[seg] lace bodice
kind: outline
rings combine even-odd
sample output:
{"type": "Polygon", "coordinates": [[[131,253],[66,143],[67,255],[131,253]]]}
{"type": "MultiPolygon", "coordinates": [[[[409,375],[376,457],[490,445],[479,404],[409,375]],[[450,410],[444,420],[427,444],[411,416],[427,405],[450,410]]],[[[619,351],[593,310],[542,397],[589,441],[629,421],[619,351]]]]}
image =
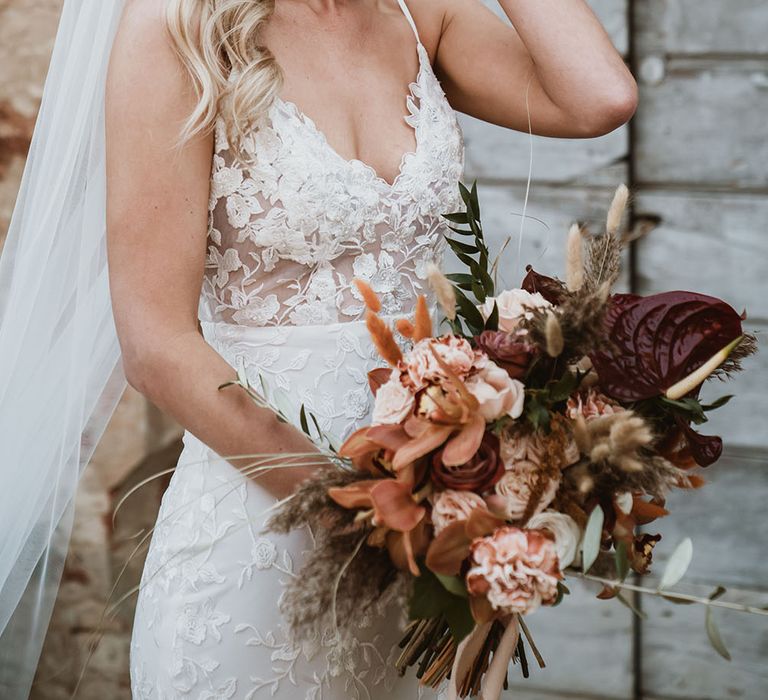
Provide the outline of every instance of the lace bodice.
{"type": "Polygon", "coordinates": [[[321,325],[360,319],[365,308],[352,280],[356,277],[366,280],[381,297],[385,313],[409,313],[418,294],[423,292],[427,262],[439,260],[447,227],[442,215],[461,207],[457,184],[462,175],[464,162],[463,137],[455,115],[433,71],[428,55],[405,4],[400,3],[415,33],[419,63],[418,76],[409,86],[405,119],[415,132],[415,149],[403,155],[398,173],[391,185],[360,159],[347,160],[334,150],[312,120],[290,102],[277,98],[267,117],[236,149],[229,142],[222,121],[217,124],[211,187],[209,245],[200,306],[200,319],[252,326],[293,325],[321,325]]]}

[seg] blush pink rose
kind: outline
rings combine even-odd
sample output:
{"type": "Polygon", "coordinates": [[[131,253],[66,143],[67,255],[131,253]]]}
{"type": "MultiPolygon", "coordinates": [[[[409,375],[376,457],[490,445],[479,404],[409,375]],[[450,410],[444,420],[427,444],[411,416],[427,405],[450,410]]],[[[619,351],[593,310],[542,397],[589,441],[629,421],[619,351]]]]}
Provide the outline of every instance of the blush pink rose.
{"type": "Polygon", "coordinates": [[[372,416],[372,424],[399,424],[413,411],[415,400],[413,393],[402,384],[399,371],[394,369],[389,380],[380,386],[376,394],[372,416]]]}
{"type": "Polygon", "coordinates": [[[446,526],[454,522],[465,521],[474,509],[481,508],[485,509],[485,501],[478,495],[469,491],[446,490],[438,493],[433,499],[432,512],[432,521],[436,535],[440,533],[446,526]]]}
{"type": "Polygon", "coordinates": [[[529,614],[543,605],[551,605],[556,601],[558,593],[557,588],[558,581],[562,578],[558,564],[558,557],[555,544],[549,536],[540,530],[524,530],[513,527],[498,528],[491,536],[475,539],[470,548],[472,565],[466,576],[467,587],[471,595],[486,597],[493,609],[512,614],[529,614]]]}
{"type": "Polygon", "coordinates": [[[466,382],[467,389],[478,400],[480,413],[488,423],[506,415],[516,419],[522,414],[525,397],[525,386],[518,380],[511,378],[505,370],[501,368],[489,359],[484,367],[476,374],[472,375],[466,382]]]}
{"type": "Polygon", "coordinates": [[[498,308],[499,321],[498,330],[510,333],[516,330],[520,323],[525,318],[529,319],[533,317],[532,310],[551,308],[552,304],[548,301],[538,292],[531,293],[522,289],[514,289],[501,292],[497,297],[488,297],[479,309],[486,320],[491,315],[495,303],[498,308]]]}
{"type": "Polygon", "coordinates": [[[487,357],[484,353],[474,350],[471,345],[466,339],[449,335],[438,338],[427,338],[416,343],[404,359],[404,366],[410,380],[416,389],[422,388],[431,382],[444,381],[447,377],[435,358],[435,352],[445,364],[463,380],[473,370],[483,367],[488,362],[487,357]]]}

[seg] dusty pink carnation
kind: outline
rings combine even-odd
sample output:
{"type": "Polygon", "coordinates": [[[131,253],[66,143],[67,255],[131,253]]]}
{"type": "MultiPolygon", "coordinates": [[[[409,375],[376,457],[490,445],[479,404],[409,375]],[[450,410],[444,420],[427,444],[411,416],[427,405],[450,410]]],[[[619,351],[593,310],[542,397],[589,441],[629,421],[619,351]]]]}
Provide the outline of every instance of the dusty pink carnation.
{"type": "Polygon", "coordinates": [[[485,508],[485,502],[480,496],[470,491],[444,490],[435,496],[432,507],[432,521],[436,535],[448,525],[454,522],[466,520],[475,508],[485,508]]]}
{"type": "Polygon", "coordinates": [[[571,396],[568,400],[566,408],[566,414],[570,419],[575,420],[578,416],[582,416],[588,420],[594,418],[604,415],[609,415],[626,410],[611,399],[595,389],[591,388],[584,392],[579,392],[571,396]]]}
{"type": "Polygon", "coordinates": [[[487,422],[493,421],[504,415],[517,418],[522,414],[525,397],[525,386],[518,380],[510,378],[507,372],[489,359],[484,367],[477,373],[471,376],[466,382],[467,389],[479,401],[479,410],[487,422]]]}
{"type": "Polygon", "coordinates": [[[389,380],[380,387],[376,394],[372,416],[372,424],[397,424],[403,421],[413,409],[415,401],[413,393],[401,383],[399,370],[393,370],[389,380]]]}
{"type": "MultiPolygon", "coordinates": [[[[508,467],[504,474],[495,486],[496,497],[492,502],[496,509],[508,519],[517,520],[523,517],[534,489],[538,481],[540,472],[538,464],[527,460],[519,460],[508,467]]],[[[532,514],[539,513],[548,507],[555,497],[560,484],[560,479],[549,478],[538,502],[532,514]]]]}
{"type": "Polygon", "coordinates": [[[493,608],[507,613],[528,614],[545,605],[553,604],[557,598],[557,583],[561,577],[555,543],[541,530],[524,530],[513,527],[501,527],[490,536],[476,539],[471,546],[471,557],[472,565],[466,576],[468,590],[473,595],[486,597],[493,608]]]}
{"type": "Polygon", "coordinates": [[[466,339],[450,335],[439,338],[427,338],[416,343],[404,359],[404,366],[411,381],[417,390],[431,382],[444,381],[447,377],[433,354],[437,353],[440,357],[453,372],[463,379],[473,370],[482,368],[487,362],[487,356],[479,351],[475,351],[466,339]]]}

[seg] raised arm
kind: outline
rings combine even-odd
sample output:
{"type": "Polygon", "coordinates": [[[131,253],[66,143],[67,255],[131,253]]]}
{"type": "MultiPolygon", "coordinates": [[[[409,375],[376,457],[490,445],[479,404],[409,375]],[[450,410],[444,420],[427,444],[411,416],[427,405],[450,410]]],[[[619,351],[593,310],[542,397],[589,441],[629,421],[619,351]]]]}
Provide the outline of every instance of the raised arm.
{"type": "Polygon", "coordinates": [[[592,137],[610,132],[630,119],[637,106],[637,87],[634,79],[600,23],[584,0],[498,0],[513,26],[506,23],[478,0],[415,0],[418,12],[443,14],[429,22],[430,26],[441,25],[436,54],[436,67],[447,97],[455,109],[492,123],[522,131],[529,131],[525,97],[527,92],[533,133],[546,136],[569,137],[592,137]]]}
{"type": "MultiPolygon", "coordinates": [[[[257,407],[237,388],[220,391],[216,388],[235,377],[235,372],[203,339],[198,330],[197,311],[206,251],[209,186],[213,145],[211,136],[202,136],[177,148],[180,128],[195,103],[191,88],[167,37],[160,3],[149,0],[135,0],[127,5],[112,54],[106,101],[108,208],[108,249],[112,300],[127,381],[223,457],[241,454],[310,451],[313,446],[299,430],[278,421],[273,412],[257,407]]],[[[308,468],[274,471],[258,479],[279,498],[287,494],[309,472],[308,468]]]]}

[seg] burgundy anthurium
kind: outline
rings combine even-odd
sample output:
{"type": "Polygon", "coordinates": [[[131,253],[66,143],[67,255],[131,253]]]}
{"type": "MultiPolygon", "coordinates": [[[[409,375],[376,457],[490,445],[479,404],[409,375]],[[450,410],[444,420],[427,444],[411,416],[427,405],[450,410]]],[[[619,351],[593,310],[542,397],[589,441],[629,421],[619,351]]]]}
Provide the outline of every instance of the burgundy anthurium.
{"type": "Polygon", "coordinates": [[[741,317],[731,306],[716,298],[701,294],[683,291],[673,291],[645,297],[629,294],[617,294],[612,297],[605,321],[607,341],[604,347],[590,356],[603,392],[621,401],[637,401],[662,395],[668,389],[694,371],[742,334],[741,317]]]}
{"type": "Polygon", "coordinates": [[[521,285],[522,289],[532,294],[538,292],[548,301],[554,305],[559,305],[565,296],[567,291],[566,287],[560,280],[537,273],[529,264],[527,267],[527,273],[521,285]]]}

